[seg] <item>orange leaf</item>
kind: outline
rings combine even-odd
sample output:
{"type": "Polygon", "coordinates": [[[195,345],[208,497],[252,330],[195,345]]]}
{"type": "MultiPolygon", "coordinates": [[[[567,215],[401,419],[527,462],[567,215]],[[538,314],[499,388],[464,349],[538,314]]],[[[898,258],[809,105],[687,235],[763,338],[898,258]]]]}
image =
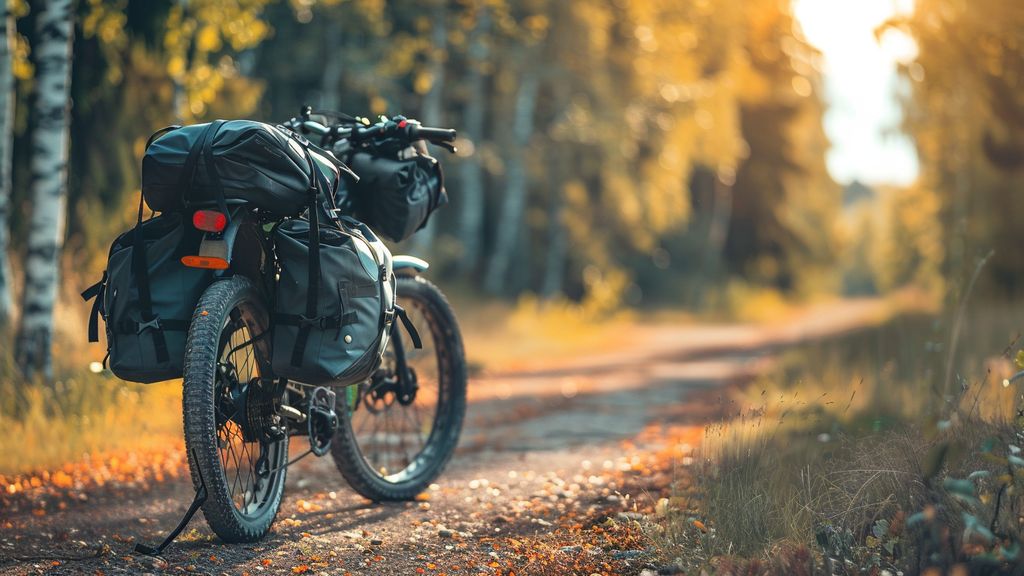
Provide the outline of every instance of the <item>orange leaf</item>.
{"type": "Polygon", "coordinates": [[[272,564],[272,560],[270,559],[262,559],[260,562],[262,566],[267,567],[265,566],[269,566],[272,564]]]}
{"type": "Polygon", "coordinates": [[[302,574],[307,572],[311,569],[308,565],[302,564],[292,568],[292,574],[302,574]]]}

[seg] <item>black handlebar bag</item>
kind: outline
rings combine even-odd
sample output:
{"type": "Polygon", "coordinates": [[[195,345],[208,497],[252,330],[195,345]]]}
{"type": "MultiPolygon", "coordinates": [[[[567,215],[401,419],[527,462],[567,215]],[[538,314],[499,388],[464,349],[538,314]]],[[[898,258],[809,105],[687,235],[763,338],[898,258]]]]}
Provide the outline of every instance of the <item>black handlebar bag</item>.
{"type": "Polygon", "coordinates": [[[409,159],[395,159],[388,156],[360,151],[351,155],[348,161],[349,167],[358,175],[359,181],[353,185],[353,201],[357,218],[366,223],[386,239],[397,242],[404,240],[426,225],[431,214],[447,202],[442,170],[437,160],[427,155],[417,154],[409,159]]]}
{"type": "Polygon", "coordinates": [[[98,318],[102,316],[106,326],[109,368],[118,378],[139,383],[151,383],[181,377],[188,326],[196,304],[202,293],[212,281],[212,271],[186,267],[180,261],[181,256],[194,252],[202,238],[183,219],[181,213],[168,213],[138,223],[136,227],[117,238],[111,247],[107,268],[101,281],[84,292],[83,297],[87,299],[95,298],[89,325],[90,342],[98,341],[98,318]]]}
{"type": "Polygon", "coordinates": [[[395,285],[390,253],[365,225],[345,218],[320,227],[316,213],[309,219],[294,219],[279,225],[273,236],[280,272],[274,299],[272,362],[274,375],[309,384],[342,386],[363,381],[378,367],[387,344],[395,314],[395,285]]]}

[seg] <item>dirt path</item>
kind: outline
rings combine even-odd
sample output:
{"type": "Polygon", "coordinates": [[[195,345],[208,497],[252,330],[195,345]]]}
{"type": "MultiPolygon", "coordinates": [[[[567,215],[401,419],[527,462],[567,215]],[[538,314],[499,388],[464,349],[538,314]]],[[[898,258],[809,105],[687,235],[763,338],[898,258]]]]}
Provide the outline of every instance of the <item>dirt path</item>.
{"type": "Polygon", "coordinates": [[[187,572],[218,574],[375,574],[640,573],[653,559],[638,539],[630,511],[651,505],[642,456],[664,448],[665,439],[650,433],[652,423],[699,426],[717,413],[716,390],[726,384],[745,381],[764,368],[776,349],[874,324],[885,314],[884,304],[871,301],[850,301],[809,310],[780,326],[652,326],[616,353],[482,376],[471,381],[471,402],[460,450],[442,478],[417,503],[373,504],[350,492],[329,459],[305,460],[290,470],[285,500],[272,535],[258,545],[226,546],[212,537],[201,518],[196,518],[180,542],[168,550],[165,563],[130,554],[134,539],[155,543],[177,520],[192,496],[188,480],[172,480],[145,491],[126,487],[108,487],[38,516],[29,509],[0,510],[0,574],[187,572]]]}

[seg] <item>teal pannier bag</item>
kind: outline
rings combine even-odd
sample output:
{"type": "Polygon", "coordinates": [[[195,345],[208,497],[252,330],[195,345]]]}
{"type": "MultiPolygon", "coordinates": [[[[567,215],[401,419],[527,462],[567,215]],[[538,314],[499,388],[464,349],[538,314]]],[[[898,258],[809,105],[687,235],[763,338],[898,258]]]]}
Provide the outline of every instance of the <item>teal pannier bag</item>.
{"type": "Polygon", "coordinates": [[[198,299],[212,281],[212,271],[186,267],[179,261],[183,255],[194,253],[202,237],[184,222],[181,213],[169,213],[139,222],[135,228],[117,237],[110,250],[107,268],[99,282],[81,294],[87,300],[94,299],[89,325],[89,342],[98,342],[98,320],[105,320],[109,369],[119,378],[132,382],[152,383],[181,377],[188,327],[198,299]]]}
{"type": "Polygon", "coordinates": [[[390,252],[367,226],[348,218],[335,219],[322,226],[315,219],[293,219],[279,226],[273,236],[280,272],[274,295],[272,362],[274,375],[309,384],[339,386],[357,383],[368,378],[379,365],[396,315],[395,294],[396,287],[390,252]]]}

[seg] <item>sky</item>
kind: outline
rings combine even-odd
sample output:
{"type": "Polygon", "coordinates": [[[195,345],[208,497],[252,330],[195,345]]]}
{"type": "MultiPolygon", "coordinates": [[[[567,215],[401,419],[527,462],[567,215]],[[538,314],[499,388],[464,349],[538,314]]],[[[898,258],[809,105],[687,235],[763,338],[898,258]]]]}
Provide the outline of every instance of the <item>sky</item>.
{"type": "Polygon", "coordinates": [[[899,81],[896,71],[897,62],[908,61],[917,53],[912,39],[899,32],[889,31],[878,42],[874,33],[876,28],[894,15],[912,10],[914,0],[795,0],[795,13],[808,40],[822,52],[824,59],[825,98],[828,105],[824,120],[826,133],[833,145],[827,156],[828,171],[836,181],[844,185],[856,180],[869,184],[908,185],[916,179],[919,165],[912,142],[898,131],[902,112],[895,92],[899,81]]]}

